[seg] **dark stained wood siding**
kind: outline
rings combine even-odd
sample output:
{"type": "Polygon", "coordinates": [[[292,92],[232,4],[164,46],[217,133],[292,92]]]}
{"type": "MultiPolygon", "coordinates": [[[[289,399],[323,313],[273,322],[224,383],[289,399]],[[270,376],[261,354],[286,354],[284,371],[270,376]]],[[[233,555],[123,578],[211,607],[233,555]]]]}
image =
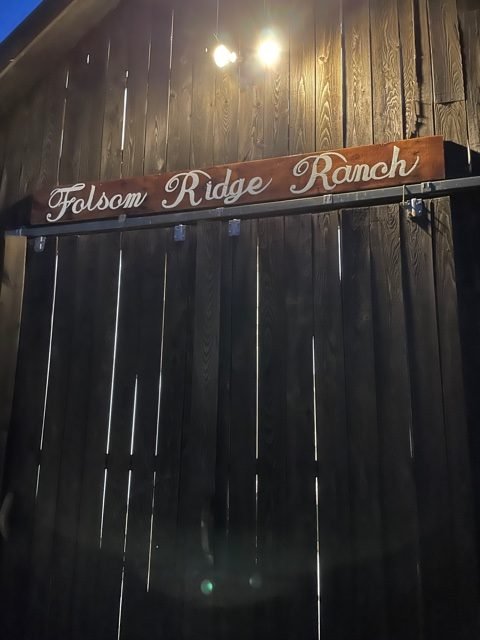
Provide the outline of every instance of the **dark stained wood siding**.
{"type": "MultiPolygon", "coordinates": [[[[217,28],[216,3],[210,0],[186,3],[126,0],[46,75],[34,91],[0,122],[0,171],[2,175],[0,206],[9,205],[38,188],[95,178],[110,179],[311,151],[435,134],[478,152],[480,146],[479,11],[470,3],[450,0],[387,0],[305,0],[247,1],[220,0],[218,35],[240,54],[239,64],[218,71],[210,58],[217,28]],[[265,70],[254,56],[263,28],[271,25],[283,45],[278,65],[265,70]]],[[[468,171],[466,151],[460,167],[453,162],[455,172],[468,171]]]]}

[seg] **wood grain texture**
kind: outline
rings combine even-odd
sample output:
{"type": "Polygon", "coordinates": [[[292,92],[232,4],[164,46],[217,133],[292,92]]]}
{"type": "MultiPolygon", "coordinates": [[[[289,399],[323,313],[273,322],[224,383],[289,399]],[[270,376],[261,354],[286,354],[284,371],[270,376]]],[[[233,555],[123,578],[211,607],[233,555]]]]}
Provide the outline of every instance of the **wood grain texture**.
{"type": "Polygon", "coordinates": [[[190,161],[190,150],[192,130],[192,104],[193,62],[191,47],[193,39],[194,28],[191,19],[191,7],[181,8],[177,6],[174,11],[173,24],[172,57],[168,114],[169,114],[167,152],[167,162],[166,167],[168,171],[188,169],[190,161]]]}
{"type": "Polygon", "coordinates": [[[442,198],[434,202],[433,233],[434,263],[443,395],[443,403],[449,471],[450,491],[453,497],[452,504],[453,538],[456,586],[455,591],[458,601],[459,625],[456,632],[459,638],[472,638],[479,635],[478,594],[478,564],[474,521],[472,483],[466,413],[458,314],[458,306],[450,199],[442,198]]]}
{"type": "Polygon", "coordinates": [[[462,29],[465,79],[468,132],[469,144],[477,153],[480,152],[480,10],[475,11],[464,11],[460,13],[462,29]]]}
{"type": "Polygon", "coordinates": [[[69,69],[68,64],[63,64],[53,72],[46,82],[46,96],[44,129],[38,180],[38,188],[51,188],[59,182],[59,168],[65,111],[66,86],[69,69]]]}
{"type": "Polygon", "coordinates": [[[380,474],[381,478],[382,512],[384,527],[386,580],[386,602],[391,638],[421,638],[421,622],[420,583],[417,569],[419,557],[418,519],[413,457],[410,444],[412,423],[410,388],[410,377],[408,368],[406,327],[404,307],[399,210],[397,206],[374,207],[370,211],[370,237],[372,276],[372,303],[375,332],[374,338],[378,420],[380,425],[379,448],[381,460],[380,474]]]}
{"type": "Polygon", "coordinates": [[[314,315],[316,406],[319,508],[318,520],[321,561],[321,590],[320,629],[322,637],[336,637],[340,640],[347,640],[353,636],[353,561],[350,492],[350,477],[345,399],[345,378],[341,280],[340,268],[339,217],[337,212],[312,216],[312,224],[314,260],[314,315]]]}
{"type": "Polygon", "coordinates": [[[33,537],[37,478],[47,376],[55,268],[56,240],[52,239],[47,241],[44,253],[34,253],[33,242],[28,246],[24,297],[15,390],[2,497],[5,492],[12,492],[15,500],[9,543],[1,546],[0,592],[4,603],[2,619],[2,629],[6,636],[22,638],[25,632],[26,618],[25,611],[28,606],[28,591],[30,576],[30,560],[33,537]],[[29,389],[29,401],[25,402],[25,389],[29,389]]]}
{"type": "Polygon", "coordinates": [[[424,636],[428,638],[447,638],[456,633],[457,615],[455,598],[452,530],[449,479],[442,399],[442,393],[437,321],[436,313],[431,228],[428,220],[425,225],[419,225],[407,219],[406,214],[401,213],[402,255],[404,270],[404,290],[411,386],[414,465],[418,507],[420,546],[420,575],[422,590],[424,636]]]}
{"type": "Polygon", "coordinates": [[[151,13],[152,3],[148,0],[137,0],[135,4],[131,3],[125,16],[124,30],[128,43],[128,58],[127,65],[128,73],[127,84],[127,101],[125,117],[125,135],[122,176],[143,175],[144,171],[147,99],[150,57],[151,36],[150,27],[152,18],[151,13]]]}
{"type": "Polygon", "coordinates": [[[316,150],[330,149],[344,146],[343,133],[343,54],[341,29],[342,21],[342,11],[341,4],[331,0],[327,2],[317,2],[315,6],[316,38],[316,150]]]}
{"type": "Polygon", "coordinates": [[[273,33],[281,45],[282,49],[280,58],[276,64],[265,71],[265,96],[264,119],[264,157],[276,157],[287,154],[289,149],[290,99],[290,85],[291,81],[288,48],[290,33],[290,24],[288,6],[275,0],[265,0],[265,10],[273,33]]]}
{"type": "Polygon", "coordinates": [[[264,8],[255,0],[245,0],[242,4],[243,18],[240,24],[239,35],[239,54],[243,61],[239,76],[240,88],[238,122],[238,143],[237,160],[244,161],[259,159],[264,156],[264,118],[265,96],[265,73],[256,56],[256,51],[258,44],[257,30],[264,16],[264,8]]]}
{"type": "Polygon", "coordinates": [[[195,30],[192,34],[191,51],[193,68],[192,72],[193,82],[192,91],[191,136],[190,157],[189,166],[201,168],[214,164],[214,128],[216,67],[212,59],[212,46],[208,46],[213,42],[212,33],[212,27],[216,19],[216,7],[213,3],[202,0],[196,4],[198,13],[195,30]]]}
{"type": "Polygon", "coordinates": [[[99,179],[100,175],[101,145],[105,97],[104,93],[108,50],[107,32],[95,33],[79,46],[70,60],[68,82],[68,86],[65,90],[66,97],[61,156],[59,163],[59,179],[60,183],[89,179],[99,179]]]}
{"type": "Polygon", "coordinates": [[[370,0],[371,42],[373,68],[372,72],[373,92],[373,121],[374,141],[378,143],[402,137],[403,132],[402,119],[402,83],[399,30],[397,6],[397,0],[370,0]]]}
{"type": "Polygon", "coordinates": [[[314,150],[316,142],[315,137],[315,73],[316,69],[315,60],[315,17],[313,0],[301,0],[295,3],[295,8],[292,12],[290,27],[290,129],[289,154],[304,153],[314,150]]]}
{"type": "Polygon", "coordinates": [[[443,136],[446,141],[451,141],[465,147],[468,143],[466,113],[465,101],[458,101],[445,104],[435,104],[435,129],[439,134],[443,136]]]}
{"type": "Polygon", "coordinates": [[[352,564],[353,582],[352,617],[358,638],[383,638],[388,636],[388,620],[386,610],[386,588],[384,534],[382,514],[380,471],[380,433],[378,421],[377,396],[375,377],[374,330],[372,310],[369,217],[368,209],[352,209],[341,214],[343,323],[345,356],[346,409],[349,440],[348,448],[351,484],[352,538],[354,555],[352,564]]]}
{"type": "Polygon", "coordinates": [[[122,146],[124,117],[124,106],[126,83],[126,76],[128,68],[128,50],[124,32],[124,28],[127,18],[127,5],[123,4],[112,17],[108,24],[109,52],[105,93],[105,110],[103,116],[103,126],[101,164],[101,179],[105,180],[110,179],[121,178],[122,172],[123,150],[122,146]]]}
{"type": "Polygon", "coordinates": [[[44,125],[46,117],[45,106],[47,97],[43,85],[35,92],[31,98],[31,105],[27,128],[25,146],[24,145],[22,168],[20,180],[20,190],[19,194],[21,197],[28,196],[38,188],[38,179],[40,167],[41,155],[44,133],[44,125]]]}
{"type": "Polygon", "coordinates": [[[233,66],[227,66],[226,68],[217,71],[215,82],[215,101],[214,124],[214,163],[227,163],[232,161],[237,158],[238,148],[238,127],[237,127],[239,103],[239,72],[237,67],[233,66]]]}
{"type": "Polygon", "coordinates": [[[472,159],[467,148],[468,142],[468,137],[466,111],[466,106],[464,101],[435,105],[435,130],[440,132],[446,141],[446,176],[453,178],[459,176],[464,176],[468,174],[472,161],[472,159]]]}
{"type": "Polygon", "coordinates": [[[428,0],[429,27],[431,38],[434,99],[436,103],[444,103],[465,100],[465,93],[463,77],[461,49],[456,0],[428,0]]]}
{"type": "MultiPolygon", "coordinates": [[[[214,164],[227,163],[237,160],[239,139],[238,134],[239,95],[239,77],[241,62],[236,62],[221,69],[217,67],[215,77],[214,130],[214,164]]],[[[225,42],[225,45],[238,54],[240,42],[239,34],[242,11],[237,3],[230,0],[220,3],[218,18],[218,35],[219,41],[215,42],[211,37],[204,41],[209,44],[208,59],[210,65],[215,64],[212,60],[213,51],[219,42],[225,42]]]]}
{"type": "Polygon", "coordinates": [[[151,19],[150,65],[149,70],[146,122],[146,133],[144,170],[146,174],[159,173],[165,169],[168,131],[168,108],[170,85],[170,61],[172,37],[173,15],[172,10],[157,3],[152,3],[151,19]]]}
{"type": "Polygon", "coordinates": [[[347,0],[344,4],[343,20],[345,57],[345,98],[346,102],[345,119],[345,145],[350,146],[370,144],[373,140],[372,103],[372,79],[370,45],[369,0],[347,0]]]}
{"type": "Polygon", "coordinates": [[[402,67],[402,79],[404,112],[403,117],[403,137],[409,138],[415,135],[416,131],[416,111],[415,100],[417,85],[415,35],[415,0],[405,0],[398,3],[398,9],[400,42],[401,46],[400,51],[402,67]]]}
{"type": "Polygon", "coordinates": [[[28,105],[25,103],[20,104],[17,110],[13,112],[9,120],[6,138],[6,157],[4,167],[4,201],[7,206],[11,205],[21,198],[21,179],[25,154],[26,137],[29,113],[28,105]]]}
{"type": "Polygon", "coordinates": [[[33,195],[30,224],[62,223],[76,221],[117,217],[122,213],[131,216],[165,213],[289,199],[338,192],[347,192],[353,189],[372,189],[444,178],[445,174],[444,148],[442,137],[428,137],[405,141],[338,150],[316,155],[309,154],[212,167],[196,171],[165,174],[98,183],[72,185],[72,191],[66,187],[53,195],[48,189],[33,195]]]}
{"type": "Polygon", "coordinates": [[[434,130],[433,105],[433,90],[432,67],[429,25],[428,20],[428,11],[427,4],[428,0],[418,0],[414,6],[415,10],[416,65],[417,77],[416,100],[416,110],[417,124],[416,129],[417,135],[431,135],[434,130]]]}

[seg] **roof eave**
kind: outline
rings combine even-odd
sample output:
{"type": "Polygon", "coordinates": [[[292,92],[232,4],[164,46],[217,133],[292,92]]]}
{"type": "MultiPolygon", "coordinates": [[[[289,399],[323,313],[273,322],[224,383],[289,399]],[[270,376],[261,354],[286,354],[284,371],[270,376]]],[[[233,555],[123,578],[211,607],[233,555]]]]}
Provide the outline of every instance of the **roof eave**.
{"type": "Polygon", "coordinates": [[[25,95],[46,72],[80,41],[82,37],[104,18],[106,14],[116,7],[120,0],[45,0],[38,8],[0,47],[0,115],[4,115],[25,95]]]}

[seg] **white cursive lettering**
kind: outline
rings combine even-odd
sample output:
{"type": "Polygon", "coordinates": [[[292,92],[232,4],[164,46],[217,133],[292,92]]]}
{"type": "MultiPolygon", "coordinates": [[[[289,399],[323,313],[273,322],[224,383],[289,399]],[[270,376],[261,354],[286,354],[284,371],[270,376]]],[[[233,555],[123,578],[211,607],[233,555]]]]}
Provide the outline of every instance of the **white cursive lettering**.
{"type": "Polygon", "coordinates": [[[294,194],[304,194],[311,190],[319,179],[322,183],[324,190],[331,191],[341,184],[348,183],[359,183],[384,180],[388,178],[394,178],[398,175],[405,178],[414,172],[420,161],[420,157],[417,157],[415,163],[408,169],[406,160],[400,159],[400,148],[394,145],[390,166],[384,162],[379,162],[371,166],[367,164],[359,164],[353,165],[349,164],[345,156],[337,152],[327,152],[316,155],[312,155],[299,161],[293,169],[293,176],[298,177],[308,176],[307,182],[302,186],[292,185],[289,191],[294,194]],[[343,163],[332,172],[333,164],[335,159],[340,159],[343,163]]]}
{"type": "Polygon", "coordinates": [[[51,211],[47,212],[46,220],[51,223],[56,222],[63,218],[70,209],[73,215],[78,215],[86,211],[99,211],[123,209],[137,209],[141,207],[148,197],[148,193],[129,193],[125,195],[118,194],[108,197],[106,193],[102,192],[98,198],[96,195],[96,188],[92,185],[87,199],[83,198],[77,198],[74,194],[81,192],[87,187],[84,183],[79,183],[69,187],[56,188],[51,192],[48,204],[51,211]]]}

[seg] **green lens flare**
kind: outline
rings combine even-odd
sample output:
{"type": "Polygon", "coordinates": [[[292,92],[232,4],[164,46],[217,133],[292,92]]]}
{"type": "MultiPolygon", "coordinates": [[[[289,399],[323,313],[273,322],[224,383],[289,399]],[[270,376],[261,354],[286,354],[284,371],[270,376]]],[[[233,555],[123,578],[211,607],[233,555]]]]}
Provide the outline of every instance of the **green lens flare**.
{"type": "Polygon", "coordinates": [[[214,584],[211,580],[207,579],[206,579],[204,580],[203,580],[200,586],[200,589],[203,595],[208,596],[212,594],[214,590],[214,584]]]}

